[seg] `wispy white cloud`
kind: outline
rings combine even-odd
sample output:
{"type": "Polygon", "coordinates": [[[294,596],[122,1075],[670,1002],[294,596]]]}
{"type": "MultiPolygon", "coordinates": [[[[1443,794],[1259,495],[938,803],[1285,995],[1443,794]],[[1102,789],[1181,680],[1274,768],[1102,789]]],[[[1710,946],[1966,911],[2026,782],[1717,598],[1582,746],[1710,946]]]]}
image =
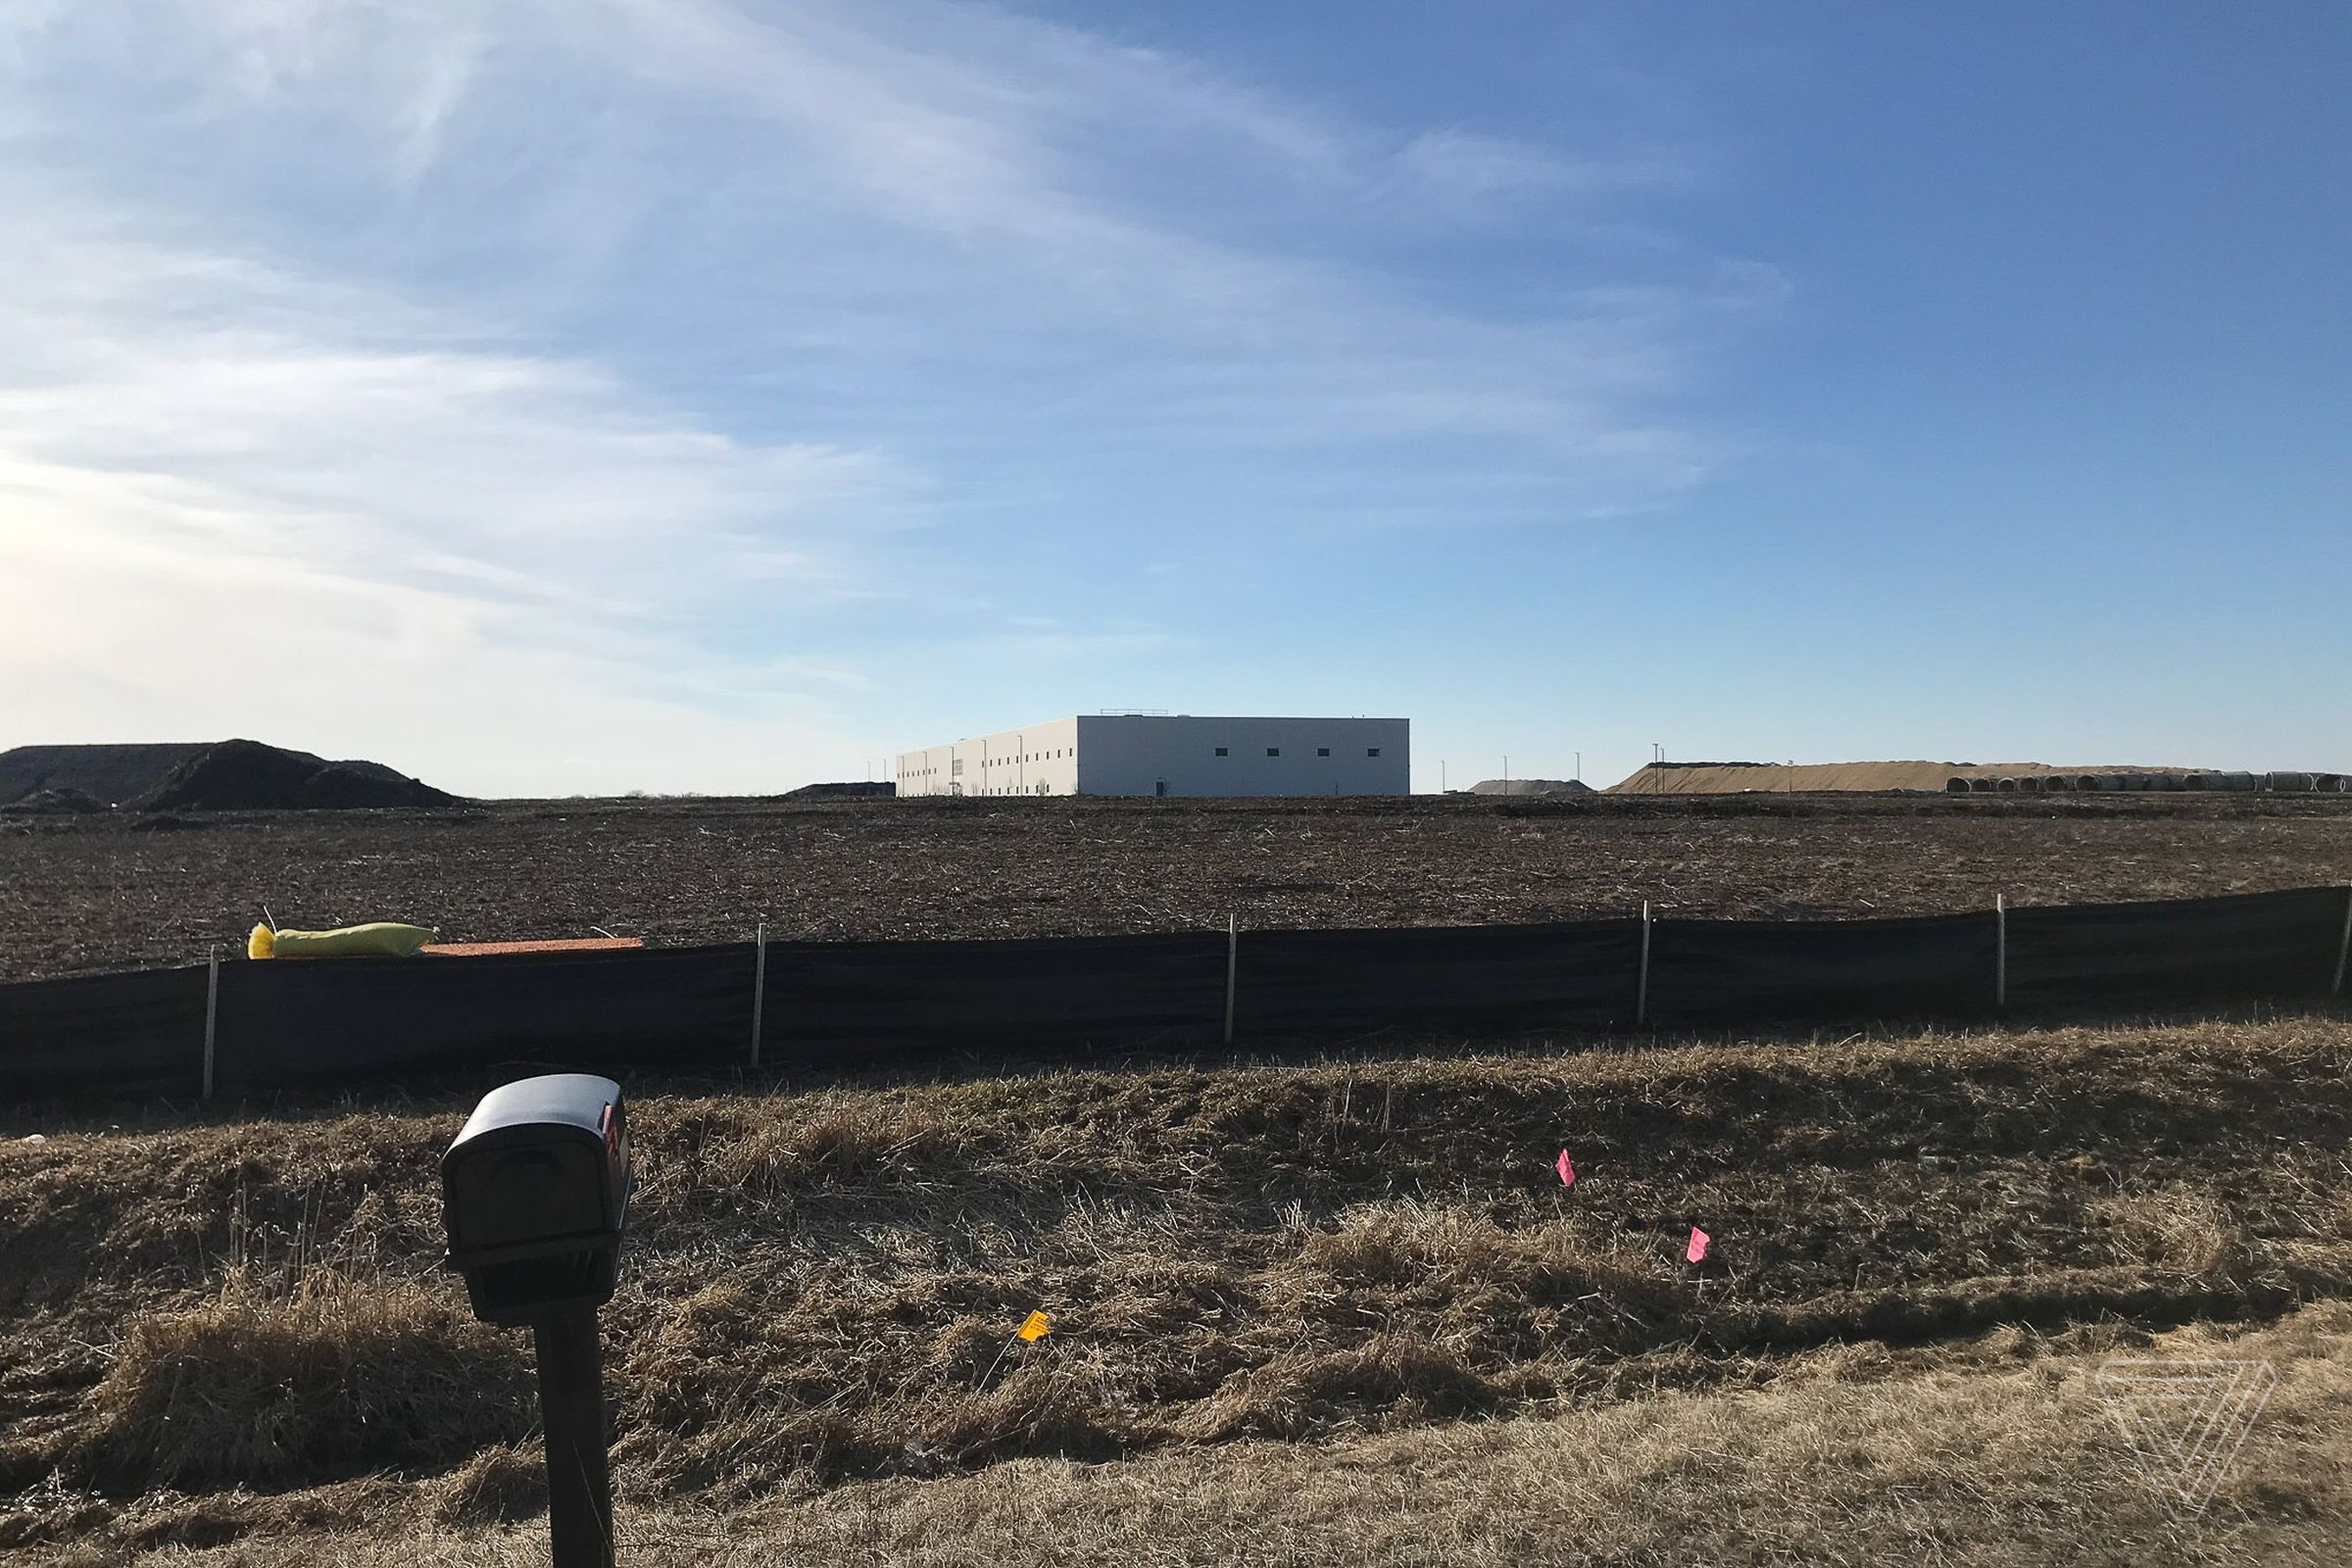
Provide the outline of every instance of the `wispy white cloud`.
{"type": "Polygon", "coordinates": [[[369,727],[461,788],[536,790],[565,779],[621,788],[695,779],[772,785],[772,765],[745,766],[786,712],[804,737],[841,726],[804,694],[840,690],[837,678],[800,685],[793,663],[715,656],[693,635],[698,617],[725,612],[755,590],[761,612],[784,620],[861,573],[859,535],[905,512],[909,487],[877,453],[813,444],[751,444],[660,412],[588,363],[480,346],[480,335],[414,308],[233,259],[28,225],[0,263],[0,666],[14,691],[9,737],[267,731],[292,740],[369,727]],[[648,735],[683,727],[707,738],[646,751],[648,735]]]}
{"type": "Polygon", "coordinates": [[[1483,131],[1361,124],[1183,58],[973,6],[639,0],[224,0],[216,6],[22,7],[0,33],[0,679],[34,695],[1,738],[260,729],[314,749],[376,750],[470,788],[756,786],[874,748],[845,710],[916,643],[1036,666],[1166,660],[1184,641],[1103,608],[1013,623],[1026,597],[995,578],[984,518],[1077,529],[1099,501],[1082,476],[1237,486],[1394,514],[1425,492],[1515,494],[1545,514],[1634,509],[1704,479],[1725,446],[1671,410],[1721,324],[1774,309],[1770,270],[1653,256],[1637,274],[1564,259],[1540,284],[1420,271],[1396,252],[1465,221],[1536,224],[1551,248],[1625,195],[1691,177],[1672,154],[1574,155],[1483,131]],[[1378,474],[1384,451],[1410,445],[1414,475],[1378,474]]]}
{"type": "Polygon", "coordinates": [[[1482,202],[1535,198],[1587,198],[1634,191],[1686,189],[1697,182],[1704,172],[1687,156],[1653,148],[1604,157],[1566,157],[1553,149],[1520,139],[1457,128],[1424,129],[1406,140],[1395,157],[1395,169],[1405,197],[1460,211],[1482,202]]]}

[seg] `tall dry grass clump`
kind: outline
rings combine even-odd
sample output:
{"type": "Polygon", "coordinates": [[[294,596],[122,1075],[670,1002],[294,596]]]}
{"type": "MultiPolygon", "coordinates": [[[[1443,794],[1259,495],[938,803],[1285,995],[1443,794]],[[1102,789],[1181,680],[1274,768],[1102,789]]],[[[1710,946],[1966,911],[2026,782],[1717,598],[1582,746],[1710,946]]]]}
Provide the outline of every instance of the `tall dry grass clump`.
{"type": "Polygon", "coordinates": [[[2121,1253],[2165,1273],[2198,1276],[2218,1273],[2242,1254],[2240,1222],[2214,1193],[2179,1184],[2170,1184],[2151,1190],[2122,1194],[2098,1200],[2094,1211],[2109,1228],[2121,1253]]]}
{"type": "Polygon", "coordinates": [[[442,1464],[448,1454],[519,1439],[530,1427],[530,1376],[515,1348],[474,1323],[445,1289],[401,1282],[359,1283],[330,1271],[312,1268],[288,1290],[244,1273],[230,1274],[216,1298],[187,1309],[137,1315],[127,1326],[111,1370],[89,1396],[93,1422],[76,1457],[95,1481],[198,1490],[225,1486],[269,1486],[359,1469],[442,1464]]]}

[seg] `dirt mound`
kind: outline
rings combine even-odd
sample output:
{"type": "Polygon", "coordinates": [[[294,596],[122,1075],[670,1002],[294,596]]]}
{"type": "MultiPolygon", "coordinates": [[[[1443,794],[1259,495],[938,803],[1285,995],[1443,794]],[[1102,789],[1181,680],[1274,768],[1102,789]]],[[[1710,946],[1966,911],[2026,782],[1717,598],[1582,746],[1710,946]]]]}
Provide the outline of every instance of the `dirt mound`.
{"type": "Polygon", "coordinates": [[[0,807],[0,812],[16,814],[85,814],[108,809],[107,803],[98,800],[81,790],[70,788],[36,789],[0,807]]]}
{"type": "Polygon", "coordinates": [[[896,783],[886,781],[814,782],[785,793],[780,799],[790,801],[883,798],[896,798],[896,783]]]}
{"type": "Polygon", "coordinates": [[[1587,794],[1593,793],[1592,787],[1579,780],[1521,779],[1496,780],[1492,779],[1473,784],[1467,793],[1484,796],[1534,796],[1587,794]]]}
{"type": "Polygon", "coordinates": [[[1943,792],[1953,778],[1992,780],[2064,776],[2071,780],[2095,775],[2187,773],[2192,769],[2130,765],[2056,766],[2037,762],[1992,763],[1906,760],[1801,764],[1743,762],[1668,762],[1648,764],[1607,790],[1612,794],[1734,794],[1747,792],[1855,792],[1899,791],[1943,792]]]}
{"type": "Polygon", "coordinates": [[[192,809],[361,808],[396,807],[434,807],[458,804],[457,798],[373,763],[366,767],[337,763],[245,740],[231,740],[210,747],[175,767],[158,787],[135,803],[145,811],[192,809]]]}
{"type": "Polygon", "coordinates": [[[16,799],[35,791],[75,789],[109,805],[130,801],[154,789],[171,771],[204,750],[206,743],[167,743],[132,745],[39,745],[19,747],[0,754],[0,799],[16,799]]]}
{"type": "MultiPolygon", "coordinates": [[[[0,801],[10,801],[39,790],[74,790],[85,793],[105,807],[130,803],[157,790],[172,773],[220,744],[215,742],[23,746],[0,753],[0,801]]],[[[283,754],[318,767],[335,766],[384,781],[405,782],[405,776],[382,764],[361,760],[334,761],[303,752],[287,751],[283,754]]]]}

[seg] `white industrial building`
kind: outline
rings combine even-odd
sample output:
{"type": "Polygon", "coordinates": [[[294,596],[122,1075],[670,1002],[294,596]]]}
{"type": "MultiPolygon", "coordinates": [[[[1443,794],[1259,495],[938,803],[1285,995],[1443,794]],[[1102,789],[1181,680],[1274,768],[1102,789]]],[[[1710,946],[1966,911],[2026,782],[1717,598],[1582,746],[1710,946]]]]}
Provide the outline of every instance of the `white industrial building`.
{"type": "Polygon", "coordinates": [[[1409,721],[1403,718],[1325,717],[1223,717],[1146,713],[1105,713],[1069,717],[903,754],[895,760],[899,796],[956,795],[1001,797],[1066,795],[1209,797],[1409,794],[1409,721]]]}

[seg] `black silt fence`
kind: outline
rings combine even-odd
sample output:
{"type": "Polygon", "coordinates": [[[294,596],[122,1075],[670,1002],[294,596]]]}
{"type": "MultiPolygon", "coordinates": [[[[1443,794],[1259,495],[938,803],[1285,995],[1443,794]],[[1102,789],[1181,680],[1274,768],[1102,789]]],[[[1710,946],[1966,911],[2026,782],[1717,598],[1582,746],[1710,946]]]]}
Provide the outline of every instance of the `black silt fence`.
{"type": "Polygon", "coordinates": [[[1632,918],[1533,925],[953,941],[764,943],[631,952],[413,959],[270,960],[0,985],[0,1094],[255,1092],[470,1071],[580,1068],[684,1071],[743,1066],[852,1065],[917,1052],[1208,1047],[1225,1040],[1362,1035],[1384,1029],[1497,1035],[1690,1023],[1744,1024],[2081,1006],[2099,1008],[2343,996],[2352,942],[2352,889],[2328,888],[2190,901],[2031,908],[1920,918],[1769,922],[1632,918]]]}
{"type": "Polygon", "coordinates": [[[100,1090],[193,1092],[199,1089],[209,977],[205,966],[191,967],[58,978],[0,986],[0,1091],[59,1093],[100,1090]]]}
{"type": "MultiPolygon", "coordinates": [[[[1105,1041],[1142,1046],[1201,1045],[1218,1041],[1225,996],[1228,938],[1219,933],[1004,940],[768,944],[760,1050],[762,1064],[868,1061],[910,1050],[1070,1047],[1105,1041]]],[[[745,1049],[739,1027],[737,1056],[745,1049]]]]}
{"type": "Polygon", "coordinates": [[[1990,910],[1981,914],[1851,921],[1746,922],[1667,918],[1652,923],[1645,1020],[1651,1023],[1726,1023],[1919,1014],[1961,1016],[1992,1011],[1998,1004],[1998,919],[1990,910]]]}
{"type": "Polygon", "coordinates": [[[2012,1006],[2113,1005],[2325,995],[2341,989],[2348,890],[2322,888],[2196,900],[2013,908],[2008,911],[2008,1000],[2012,1006]]]}
{"type": "Polygon", "coordinates": [[[1238,944],[1235,997],[1236,1027],[1260,1036],[1368,1032],[1386,1027],[1522,1033],[1548,1029],[1631,1027],[1638,1009],[1641,921],[1622,919],[1540,925],[1246,932],[1238,944]]]}
{"type": "Polygon", "coordinates": [[[754,962],[751,943],[614,954],[504,955],[466,958],[273,960],[223,964],[220,973],[215,1080],[219,1089],[247,1091],[449,1071],[492,1064],[568,1069],[598,1067],[693,1070],[738,1063],[745,1053],[754,962]]]}

